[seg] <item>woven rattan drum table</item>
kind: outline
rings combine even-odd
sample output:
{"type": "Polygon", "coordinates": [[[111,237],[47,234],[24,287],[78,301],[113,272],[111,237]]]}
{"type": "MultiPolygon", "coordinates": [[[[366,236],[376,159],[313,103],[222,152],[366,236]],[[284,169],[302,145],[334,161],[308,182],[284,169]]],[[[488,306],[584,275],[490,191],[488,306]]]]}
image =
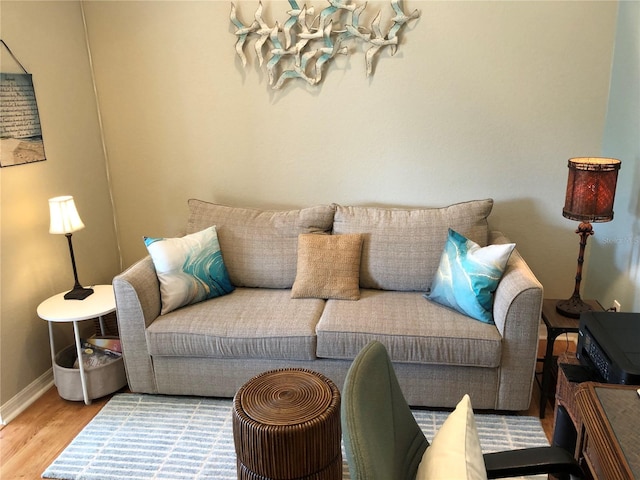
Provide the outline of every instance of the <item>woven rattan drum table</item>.
{"type": "Polygon", "coordinates": [[[239,389],[234,398],[233,407],[233,430],[239,480],[283,479],[338,480],[342,478],[341,431],[340,418],[340,394],[335,384],[322,374],[307,369],[280,369],[266,372],[254,377],[239,389]]]}

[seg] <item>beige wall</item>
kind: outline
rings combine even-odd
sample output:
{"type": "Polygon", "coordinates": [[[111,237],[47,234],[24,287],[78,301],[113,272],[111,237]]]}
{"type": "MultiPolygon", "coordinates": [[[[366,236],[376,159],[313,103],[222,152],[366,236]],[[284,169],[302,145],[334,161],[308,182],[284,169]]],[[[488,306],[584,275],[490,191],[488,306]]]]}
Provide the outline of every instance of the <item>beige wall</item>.
{"type": "MultiPolygon", "coordinates": [[[[491,222],[515,241],[550,296],[570,295],[577,251],[574,223],[561,217],[568,157],[601,153],[615,33],[617,2],[431,2],[404,0],[407,8],[420,8],[423,16],[403,33],[402,44],[394,58],[384,52],[379,56],[374,77],[365,78],[363,50],[354,45],[351,56],[337,58],[320,86],[312,88],[298,82],[274,93],[248,47],[249,66],[243,69],[233,50],[234,38],[227,1],[84,1],[108,158],[103,155],[79,2],[1,2],[2,37],[34,75],[48,161],[0,170],[2,230],[0,335],[1,403],[9,400],[50,368],[46,323],[36,317],[36,305],[49,296],[71,286],[71,272],[64,238],[48,234],[47,198],[61,194],[73,194],[87,228],[73,236],[80,276],[84,283],[106,283],[120,269],[105,170],[109,170],[124,267],[146,254],[141,237],[178,235],[183,231],[190,197],[238,205],[282,208],[324,203],[438,206],[469,199],[491,197],[497,200],[491,222]]],[[[282,21],[288,1],[265,2],[265,18],[282,21]]],[[[240,18],[251,20],[258,1],[238,2],[240,18]]],[[[370,2],[367,11],[388,10],[388,2],[370,2]]],[[[326,2],[312,0],[318,8],[326,2]]]]}
{"type": "MultiPolygon", "coordinates": [[[[89,2],[86,9],[101,108],[103,113],[124,261],[127,266],[145,254],[142,235],[169,236],[183,232],[189,197],[246,206],[288,207],[324,203],[438,206],[469,199],[493,197],[496,201],[492,224],[512,236],[551,296],[571,294],[577,253],[576,224],[561,217],[569,157],[600,154],[606,109],[617,3],[605,2],[405,2],[407,8],[420,8],[423,16],[404,32],[397,55],[380,54],[373,78],[365,78],[364,51],[354,44],[351,56],[337,58],[320,86],[313,88],[297,82],[274,93],[267,84],[266,74],[259,69],[251,44],[246,48],[249,64],[245,70],[236,56],[228,2],[89,2]]],[[[264,16],[271,22],[284,19],[289,2],[265,2],[264,16]]],[[[239,16],[251,21],[258,1],[238,2],[239,16]]],[[[388,2],[369,2],[368,11],[390,8],[388,2]]]]}
{"type": "MultiPolygon", "coordinates": [[[[87,284],[109,283],[119,267],[106,174],[80,7],[78,2],[8,2],[3,0],[0,7],[2,37],[32,76],[38,104],[47,160],[39,163],[4,168],[0,169],[1,223],[0,361],[1,365],[0,401],[3,405],[41,376],[51,367],[47,323],[37,317],[36,310],[39,303],[50,296],[73,286],[73,277],[66,237],[48,234],[49,218],[47,198],[65,194],[73,195],[86,228],[73,235],[74,247],[80,281],[87,284]]],[[[70,329],[60,325],[60,346],[71,342],[70,329]]],[[[18,71],[4,51],[1,58],[3,71],[18,71]]]]}

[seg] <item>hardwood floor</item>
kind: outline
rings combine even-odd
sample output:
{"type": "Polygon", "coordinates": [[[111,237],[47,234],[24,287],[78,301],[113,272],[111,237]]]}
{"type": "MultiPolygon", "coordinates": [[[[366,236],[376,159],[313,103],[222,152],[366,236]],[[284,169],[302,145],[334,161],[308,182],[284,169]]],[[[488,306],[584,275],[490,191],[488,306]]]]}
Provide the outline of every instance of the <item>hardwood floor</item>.
{"type": "MultiPolygon", "coordinates": [[[[95,400],[88,407],[82,402],[70,402],[60,398],[55,387],[53,387],[25,411],[6,426],[0,430],[0,479],[5,480],[21,479],[36,480],[41,478],[41,474],[46,468],[109,400],[110,396],[95,400]]],[[[523,415],[539,416],[539,387],[534,383],[532,399],[529,409],[519,413],[523,415]]],[[[553,428],[553,407],[547,406],[545,418],[540,421],[550,441],[553,428]]],[[[559,338],[554,345],[554,349],[558,354],[572,349],[573,345],[559,338]]],[[[541,340],[540,351],[544,351],[545,342],[541,340]]]]}
{"type": "Polygon", "coordinates": [[[37,480],[46,468],[107,402],[110,396],[93,401],[88,407],[82,402],[67,401],[60,398],[55,387],[53,387],[21,414],[0,430],[0,479],[5,480],[22,479],[37,480]]]}

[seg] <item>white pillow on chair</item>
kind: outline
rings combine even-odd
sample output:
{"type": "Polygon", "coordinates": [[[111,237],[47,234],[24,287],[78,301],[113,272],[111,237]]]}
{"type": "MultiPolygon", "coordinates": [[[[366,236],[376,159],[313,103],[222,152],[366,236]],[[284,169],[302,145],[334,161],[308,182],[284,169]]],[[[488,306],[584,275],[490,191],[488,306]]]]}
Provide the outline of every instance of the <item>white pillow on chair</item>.
{"type": "Polygon", "coordinates": [[[416,480],[486,480],[487,476],[482,452],[477,432],[475,420],[469,396],[465,395],[437,432],[423,456],[417,472],[416,480]]]}

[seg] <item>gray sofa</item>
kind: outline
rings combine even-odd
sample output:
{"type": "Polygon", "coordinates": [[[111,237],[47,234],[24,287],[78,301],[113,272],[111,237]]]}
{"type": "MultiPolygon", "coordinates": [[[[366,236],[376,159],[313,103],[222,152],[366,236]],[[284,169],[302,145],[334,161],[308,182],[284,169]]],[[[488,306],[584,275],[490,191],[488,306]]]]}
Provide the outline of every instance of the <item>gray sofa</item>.
{"type": "Polygon", "coordinates": [[[341,387],[353,357],[371,340],[378,340],[387,347],[405,396],[412,406],[453,407],[468,392],[476,409],[521,410],[529,408],[537,353],[538,328],[543,294],[541,285],[515,249],[495,293],[493,312],[495,325],[483,323],[423,298],[437,270],[449,227],[481,245],[509,242],[501,233],[490,231],[487,219],[494,203],[490,199],[462,203],[440,208],[405,209],[331,205],[284,211],[271,211],[224,206],[190,199],[187,235],[215,225],[222,255],[235,290],[230,294],[183,307],[162,316],[159,282],[150,256],[141,260],[113,279],[118,321],[129,387],[132,391],[157,394],[231,397],[250,378],[265,370],[288,367],[308,368],[323,373],[341,387]],[[298,236],[303,233],[330,234],[363,233],[359,273],[360,299],[291,298],[291,288],[296,278],[298,236]]]}

